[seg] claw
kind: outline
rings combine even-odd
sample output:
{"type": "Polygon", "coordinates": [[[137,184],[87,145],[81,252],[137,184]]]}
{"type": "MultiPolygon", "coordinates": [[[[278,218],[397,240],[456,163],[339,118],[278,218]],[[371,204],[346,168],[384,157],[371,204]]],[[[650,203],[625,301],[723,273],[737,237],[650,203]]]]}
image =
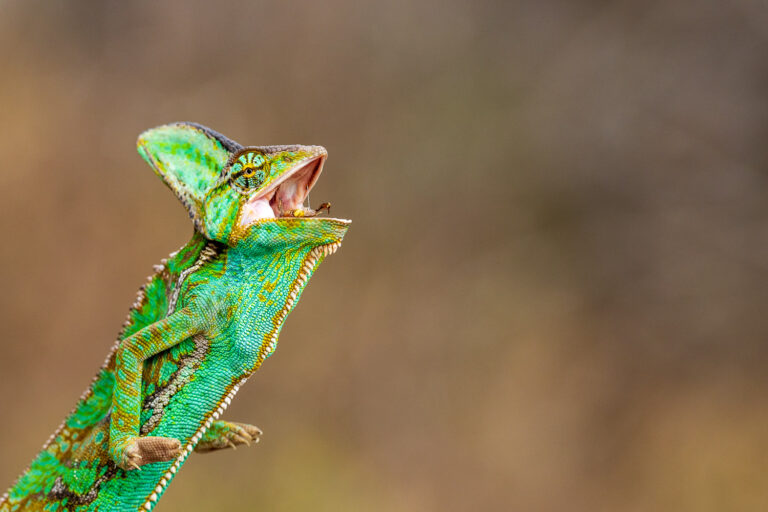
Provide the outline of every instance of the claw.
{"type": "Polygon", "coordinates": [[[264,433],[258,427],[251,425],[244,425],[244,429],[249,435],[252,439],[256,439],[264,433]]]}
{"type": "Polygon", "coordinates": [[[238,434],[233,434],[233,439],[241,444],[245,444],[249,446],[250,446],[250,440],[248,435],[247,432],[245,436],[238,434]]]}

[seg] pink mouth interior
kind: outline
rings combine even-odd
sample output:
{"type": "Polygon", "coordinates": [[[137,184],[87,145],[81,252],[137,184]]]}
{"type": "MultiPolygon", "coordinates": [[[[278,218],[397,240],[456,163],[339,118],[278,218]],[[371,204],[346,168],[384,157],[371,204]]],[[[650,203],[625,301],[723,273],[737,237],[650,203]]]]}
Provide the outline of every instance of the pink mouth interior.
{"type": "Polygon", "coordinates": [[[240,224],[244,226],[265,218],[275,218],[288,215],[292,211],[301,207],[307,195],[318,179],[324,163],[325,157],[319,156],[300,165],[285,174],[280,180],[258,195],[250,198],[243,208],[241,215],[240,224]]]}

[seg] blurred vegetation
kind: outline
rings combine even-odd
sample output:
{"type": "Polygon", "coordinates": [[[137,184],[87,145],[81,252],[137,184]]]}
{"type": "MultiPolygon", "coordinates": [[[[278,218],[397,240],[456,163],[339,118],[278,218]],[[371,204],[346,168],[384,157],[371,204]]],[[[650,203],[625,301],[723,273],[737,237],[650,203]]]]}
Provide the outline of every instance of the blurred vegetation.
{"type": "Polygon", "coordinates": [[[768,500],[768,412],[764,400],[767,376],[768,226],[766,129],[768,113],[768,7],[759,1],[445,1],[155,2],[0,1],[0,148],[5,156],[0,177],[0,260],[2,341],[0,355],[0,485],[9,485],[72,406],[107,353],[138,287],[157,261],[186,241],[192,231],[183,209],[134,152],[135,137],[146,128],[180,119],[204,123],[245,144],[323,144],[331,152],[324,175],[313,192],[313,202],[332,201],[334,214],[355,220],[342,250],[322,266],[284,330],[278,351],[239,395],[226,417],[258,424],[266,433],[258,447],[192,458],[160,504],[161,510],[367,510],[376,511],[565,510],[680,511],[763,510],[768,500]]]}

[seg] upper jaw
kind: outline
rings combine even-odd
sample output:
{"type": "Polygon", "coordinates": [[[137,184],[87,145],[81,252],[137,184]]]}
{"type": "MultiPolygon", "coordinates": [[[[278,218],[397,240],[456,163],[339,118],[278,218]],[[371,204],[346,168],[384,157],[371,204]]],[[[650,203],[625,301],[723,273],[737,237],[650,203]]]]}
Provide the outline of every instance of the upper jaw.
{"type": "Polygon", "coordinates": [[[239,223],[243,227],[264,219],[272,219],[289,215],[295,211],[303,208],[303,203],[307,195],[318,179],[328,154],[323,152],[317,155],[302,160],[275,180],[270,186],[253,194],[242,207],[239,223]]]}

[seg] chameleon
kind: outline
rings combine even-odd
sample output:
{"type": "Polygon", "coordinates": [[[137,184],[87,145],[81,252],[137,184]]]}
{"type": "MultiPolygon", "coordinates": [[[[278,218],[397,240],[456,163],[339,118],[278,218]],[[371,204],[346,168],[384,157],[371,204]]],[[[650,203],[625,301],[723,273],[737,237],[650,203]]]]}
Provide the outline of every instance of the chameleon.
{"type": "Polygon", "coordinates": [[[194,227],[191,240],[160,263],[142,287],[108,356],[77,404],[10,489],[0,499],[0,511],[151,511],[192,452],[214,451],[257,441],[261,432],[256,426],[222,420],[222,413],[245,382],[276,349],[279,334],[288,314],[294,309],[307,282],[323,259],[338,249],[351,221],[319,215],[331,207],[327,202],[315,210],[303,205],[323,168],[328,152],[321,146],[243,146],[209,128],[193,123],[174,123],[153,128],[138,136],[139,153],[186,207],[194,227]]]}

